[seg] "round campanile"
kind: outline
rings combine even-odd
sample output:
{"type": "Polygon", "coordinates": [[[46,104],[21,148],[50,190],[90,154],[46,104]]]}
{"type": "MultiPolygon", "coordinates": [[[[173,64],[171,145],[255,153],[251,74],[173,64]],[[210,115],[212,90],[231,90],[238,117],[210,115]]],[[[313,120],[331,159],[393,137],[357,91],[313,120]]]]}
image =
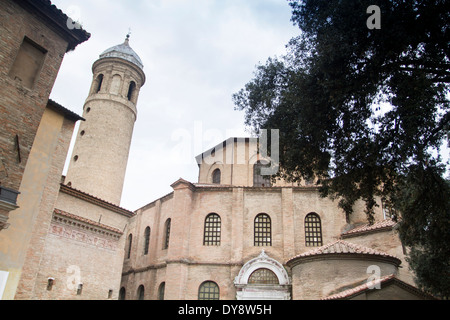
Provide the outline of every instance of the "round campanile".
{"type": "Polygon", "coordinates": [[[87,193],[116,205],[120,205],[124,181],[134,125],[137,117],[137,103],[140,90],[146,80],[141,59],[129,45],[129,35],[124,43],[113,47],[103,52],[93,66],[93,79],[90,91],[83,109],[83,118],[86,120],[81,123],[70,162],[65,183],[73,188],[87,193]]]}

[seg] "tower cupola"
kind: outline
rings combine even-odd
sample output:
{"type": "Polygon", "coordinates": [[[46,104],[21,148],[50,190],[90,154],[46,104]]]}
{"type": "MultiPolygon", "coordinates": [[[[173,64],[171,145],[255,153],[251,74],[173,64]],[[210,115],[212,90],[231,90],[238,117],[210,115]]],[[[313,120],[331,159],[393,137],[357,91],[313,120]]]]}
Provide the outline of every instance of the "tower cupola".
{"type": "Polygon", "coordinates": [[[118,58],[126,60],[136,65],[143,70],[144,66],[141,59],[140,58],[132,48],[130,47],[129,42],[129,36],[128,34],[123,44],[117,45],[106,50],[100,55],[100,59],[107,58],[118,58]]]}
{"type": "Polygon", "coordinates": [[[92,66],[93,78],[91,88],[83,109],[83,118],[87,121],[81,122],[65,182],[74,188],[85,192],[117,205],[120,203],[134,126],[137,116],[137,103],[140,90],[146,80],[142,61],[135,51],[129,45],[129,34],[123,43],[112,47],[102,53],[92,66]]]}

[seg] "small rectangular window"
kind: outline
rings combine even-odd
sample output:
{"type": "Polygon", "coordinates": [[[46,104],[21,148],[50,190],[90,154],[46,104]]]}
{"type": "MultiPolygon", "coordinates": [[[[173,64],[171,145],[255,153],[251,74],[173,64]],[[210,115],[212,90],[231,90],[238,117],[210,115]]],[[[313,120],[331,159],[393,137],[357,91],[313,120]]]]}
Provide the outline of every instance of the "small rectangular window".
{"type": "Polygon", "coordinates": [[[26,87],[32,89],[38,76],[44,62],[45,57],[47,50],[41,47],[26,37],[25,37],[20,48],[9,74],[12,79],[19,81],[26,87]]]}
{"type": "Polygon", "coordinates": [[[48,278],[47,287],[47,291],[51,291],[53,287],[54,283],[54,279],[52,278],[48,278]]]}
{"type": "Polygon", "coordinates": [[[83,284],[80,283],[78,286],[77,291],[77,295],[81,295],[83,290],[83,284]]]}

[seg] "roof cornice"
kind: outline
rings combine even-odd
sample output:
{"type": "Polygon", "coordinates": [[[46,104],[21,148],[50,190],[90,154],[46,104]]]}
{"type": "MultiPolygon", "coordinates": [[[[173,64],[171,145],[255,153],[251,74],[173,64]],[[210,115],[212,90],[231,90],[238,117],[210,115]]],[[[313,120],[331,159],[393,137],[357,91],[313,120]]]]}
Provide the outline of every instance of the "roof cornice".
{"type": "Polygon", "coordinates": [[[35,15],[41,19],[58,34],[68,41],[68,46],[66,52],[74,50],[76,46],[86,41],[90,38],[91,34],[87,32],[80,27],[70,28],[68,26],[69,21],[71,22],[70,18],[48,0],[15,0],[15,2],[29,12],[35,15]]]}
{"type": "Polygon", "coordinates": [[[360,226],[358,226],[352,229],[341,234],[341,238],[344,239],[368,234],[393,230],[397,224],[397,222],[396,222],[391,219],[389,219],[385,220],[379,221],[371,225],[372,224],[367,224],[360,226]]]}
{"type": "Polygon", "coordinates": [[[71,195],[82,200],[86,201],[114,212],[128,217],[132,217],[135,215],[133,212],[96,197],[81,191],[68,186],[61,183],[60,187],[60,191],[66,194],[71,195]]]}
{"type": "Polygon", "coordinates": [[[340,240],[304,253],[296,256],[288,260],[286,263],[291,268],[303,263],[317,260],[334,259],[358,259],[381,261],[391,263],[397,267],[401,265],[401,260],[396,257],[389,254],[366,247],[341,240],[340,240]]]}
{"type": "Polygon", "coordinates": [[[121,230],[91,220],[54,208],[54,214],[53,219],[57,222],[70,225],[74,225],[80,228],[99,234],[107,235],[117,239],[124,234],[121,230]]]}

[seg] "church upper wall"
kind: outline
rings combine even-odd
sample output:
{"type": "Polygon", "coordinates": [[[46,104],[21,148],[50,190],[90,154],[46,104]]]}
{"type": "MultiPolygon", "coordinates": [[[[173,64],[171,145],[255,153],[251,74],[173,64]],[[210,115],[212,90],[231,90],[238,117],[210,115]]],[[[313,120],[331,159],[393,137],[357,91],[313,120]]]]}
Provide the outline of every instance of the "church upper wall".
{"type": "Polygon", "coordinates": [[[208,150],[196,157],[197,162],[199,166],[199,175],[198,184],[215,184],[248,187],[294,186],[300,185],[297,183],[291,183],[278,178],[275,182],[271,181],[270,176],[265,175],[261,168],[268,167],[272,163],[270,158],[264,155],[264,153],[259,151],[261,147],[257,138],[229,138],[215,147],[208,150]],[[255,166],[263,166],[260,168],[255,166]]]}

